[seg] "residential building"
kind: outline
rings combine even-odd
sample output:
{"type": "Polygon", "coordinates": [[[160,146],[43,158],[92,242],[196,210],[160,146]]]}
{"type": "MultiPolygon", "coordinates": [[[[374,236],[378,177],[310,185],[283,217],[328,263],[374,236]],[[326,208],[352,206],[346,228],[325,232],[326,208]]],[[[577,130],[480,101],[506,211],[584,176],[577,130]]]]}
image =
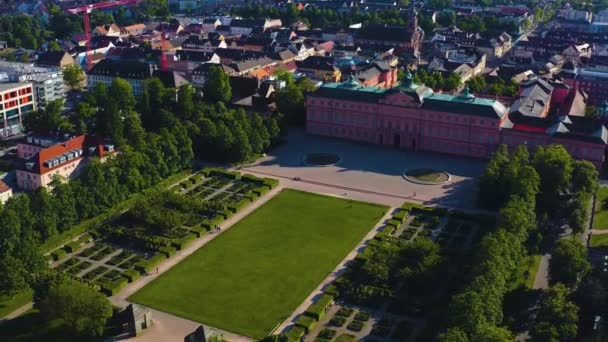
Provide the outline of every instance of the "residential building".
{"type": "Polygon", "coordinates": [[[131,61],[116,61],[107,59],[103,59],[98,63],[94,65],[88,73],[87,82],[88,88],[92,89],[96,83],[104,83],[108,88],[114,79],[118,77],[126,80],[131,85],[134,96],[141,96],[143,93],[143,84],[145,80],[151,77],[152,73],[152,65],[143,62],[131,61]]]}
{"type": "Polygon", "coordinates": [[[64,51],[48,51],[50,52],[45,52],[38,55],[36,61],[36,65],[43,67],[54,67],[63,68],[69,65],[74,64],[74,59],[71,55],[64,51]]]}
{"type": "Polygon", "coordinates": [[[608,141],[608,131],[601,123],[587,118],[571,116],[555,117],[529,117],[517,114],[510,116],[508,108],[497,100],[476,98],[466,90],[461,94],[453,95],[434,93],[430,88],[413,84],[409,73],[401,86],[388,89],[375,87],[364,87],[352,79],[343,83],[326,83],[315,92],[308,95],[306,100],[307,114],[306,132],[310,133],[419,151],[430,151],[477,158],[488,158],[499,144],[507,144],[510,148],[524,143],[530,148],[554,143],[561,144],[576,158],[589,160],[599,168],[603,164],[606,145],[608,141]]]}
{"type": "Polygon", "coordinates": [[[18,143],[17,151],[19,159],[23,162],[16,174],[18,188],[31,191],[43,186],[47,187],[57,176],[66,181],[77,177],[84,166],[93,158],[103,159],[115,152],[113,144],[98,137],[85,135],[76,136],[56,134],[54,135],[30,135],[18,143]]]}
{"type": "Polygon", "coordinates": [[[119,26],[113,23],[112,24],[106,25],[101,25],[96,27],[92,30],[92,34],[95,36],[102,36],[117,37],[121,36],[121,30],[119,26]]]}
{"type": "Polygon", "coordinates": [[[311,56],[303,60],[296,62],[298,71],[304,74],[309,78],[327,82],[339,82],[341,78],[341,72],[339,68],[334,65],[334,57],[315,56],[311,56]]]}
{"type": "Polygon", "coordinates": [[[57,67],[38,67],[31,63],[6,62],[0,61],[0,74],[7,74],[6,82],[29,82],[33,84],[35,100],[38,107],[44,108],[50,102],[56,100],[63,100],[65,97],[65,88],[66,88],[61,69],[57,67]]]}
{"type": "Polygon", "coordinates": [[[0,117],[3,121],[0,121],[0,137],[7,137],[21,133],[23,119],[26,114],[31,111],[36,110],[36,102],[34,96],[34,91],[32,83],[0,83],[0,117]]]}
{"type": "Polygon", "coordinates": [[[13,193],[12,188],[7,185],[4,181],[0,180],[0,204],[4,204],[8,199],[12,197],[13,193]]]}
{"type": "Polygon", "coordinates": [[[219,19],[215,18],[208,18],[203,20],[202,25],[202,31],[205,33],[213,32],[216,30],[217,26],[221,26],[221,22],[219,19]]]}
{"type": "Polygon", "coordinates": [[[141,35],[144,32],[145,28],[145,24],[141,23],[137,24],[135,24],[123,27],[120,31],[120,34],[122,37],[137,36],[141,35]]]}

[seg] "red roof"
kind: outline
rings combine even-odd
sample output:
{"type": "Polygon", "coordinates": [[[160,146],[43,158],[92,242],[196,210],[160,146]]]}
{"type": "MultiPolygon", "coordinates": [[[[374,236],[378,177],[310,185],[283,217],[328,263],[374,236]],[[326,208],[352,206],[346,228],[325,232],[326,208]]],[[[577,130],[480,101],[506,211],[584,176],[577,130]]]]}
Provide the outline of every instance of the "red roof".
{"type": "Polygon", "coordinates": [[[12,190],[4,181],[0,180],[0,193],[4,193],[8,191],[12,190]]]}
{"type": "Polygon", "coordinates": [[[47,148],[40,150],[37,156],[37,168],[40,174],[44,174],[51,171],[59,168],[65,166],[65,163],[61,163],[53,167],[45,167],[44,162],[61,156],[66,153],[76,150],[80,150],[82,151],[81,155],[71,160],[77,160],[89,156],[87,149],[91,147],[95,148],[96,156],[100,158],[112,153],[104,150],[104,142],[101,138],[93,136],[80,135],[47,148]]]}
{"type": "Polygon", "coordinates": [[[538,132],[543,133],[545,132],[545,128],[544,127],[540,127],[527,125],[519,124],[515,124],[513,128],[515,130],[530,132],[538,132]]]}

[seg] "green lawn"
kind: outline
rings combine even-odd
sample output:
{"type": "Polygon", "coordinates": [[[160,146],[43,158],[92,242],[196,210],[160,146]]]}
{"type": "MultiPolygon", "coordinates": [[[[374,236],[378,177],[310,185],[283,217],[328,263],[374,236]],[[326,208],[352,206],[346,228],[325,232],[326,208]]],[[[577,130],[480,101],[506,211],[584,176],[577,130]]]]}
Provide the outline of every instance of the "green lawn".
{"type": "Polygon", "coordinates": [[[510,285],[510,289],[513,290],[520,288],[530,289],[533,287],[536,273],[537,273],[541,258],[541,255],[529,255],[524,258],[516,271],[515,276],[510,285]]]}
{"type": "Polygon", "coordinates": [[[269,333],[276,325],[289,316],[292,312],[383,216],[388,208],[382,206],[286,189],[233,227],[129,298],[132,301],[180,316],[244,335],[259,338],[269,333]]]}
{"type": "Polygon", "coordinates": [[[11,297],[0,295],[0,317],[3,317],[8,314],[12,312],[22,306],[32,301],[32,291],[28,289],[18,293],[11,297]]]}
{"type": "Polygon", "coordinates": [[[608,251],[608,234],[603,234],[599,235],[597,234],[593,234],[590,241],[590,246],[594,248],[598,248],[603,250],[608,251]]]}
{"type": "Polygon", "coordinates": [[[597,193],[596,202],[596,206],[593,224],[592,229],[608,229],[608,187],[600,187],[597,193]]]}

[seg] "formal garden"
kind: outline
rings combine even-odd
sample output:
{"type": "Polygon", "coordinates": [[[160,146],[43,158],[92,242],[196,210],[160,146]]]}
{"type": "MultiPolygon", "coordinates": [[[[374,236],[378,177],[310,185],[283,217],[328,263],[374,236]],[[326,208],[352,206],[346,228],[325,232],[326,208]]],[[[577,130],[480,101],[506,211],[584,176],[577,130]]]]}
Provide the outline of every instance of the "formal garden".
{"type": "Polygon", "coordinates": [[[99,290],[109,296],[116,294],[129,283],[156,269],[160,263],[216,227],[250,203],[277,185],[279,181],[215,169],[206,169],[191,176],[173,189],[156,191],[141,199],[129,210],[107,220],[91,231],[51,252],[46,258],[59,270],[99,290]],[[224,198],[220,201],[208,200],[206,196],[197,196],[195,191],[203,188],[202,183],[211,188],[215,187],[214,196],[224,198]],[[224,188],[228,187],[235,189],[228,194],[243,194],[238,200],[228,200],[224,195],[224,188]],[[184,190],[188,190],[188,195],[183,194],[184,190]]]}
{"type": "Polygon", "coordinates": [[[379,205],[291,190],[284,190],[224,233],[163,274],[157,279],[130,297],[131,301],[229,331],[256,338],[260,338],[268,334],[289,315],[375,225],[383,216],[388,208],[379,205]]]}
{"type": "Polygon", "coordinates": [[[456,267],[460,260],[466,258],[473,246],[479,242],[481,236],[494,228],[495,218],[491,215],[473,215],[457,211],[451,211],[438,207],[432,208],[410,203],[405,203],[396,210],[384,226],[337,279],[324,289],[324,294],[297,319],[287,334],[293,340],[304,337],[305,341],[337,341],[342,335],[348,335],[357,340],[384,341],[407,341],[420,334],[417,340],[423,341],[431,335],[433,327],[423,329],[435,313],[438,303],[447,296],[448,292],[462,280],[456,267]]]}

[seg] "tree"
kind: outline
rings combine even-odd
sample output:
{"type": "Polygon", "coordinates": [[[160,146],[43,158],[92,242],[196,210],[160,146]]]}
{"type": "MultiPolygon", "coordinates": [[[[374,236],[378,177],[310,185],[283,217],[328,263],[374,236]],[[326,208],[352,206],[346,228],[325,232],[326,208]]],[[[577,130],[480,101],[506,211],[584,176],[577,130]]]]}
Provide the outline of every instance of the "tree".
{"type": "Polygon", "coordinates": [[[505,328],[489,325],[483,325],[481,329],[474,334],[471,339],[472,342],[510,342],[514,340],[513,336],[510,331],[505,328]]]}
{"type": "Polygon", "coordinates": [[[542,175],[541,179],[539,199],[538,205],[542,211],[554,211],[560,208],[560,199],[562,194],[569,186],[572,178],[573,166],[571,157],[562,145],[550,145],[545,147],[540,146],[534,155],[532,163],[539,175],[542,175]]]}
{"type": "Polygon", "coordinates": [[[44,286],[39,286],[36,290],[36,298],[35,305],[45,317],[50,320],[59,319],[76,333],[93,336],[101,336],[107,321],[112,315],[112,307],[109,301],[99,292],[77,281],[66,278],[57,277],[44,286]]]}
{"type": "Polygon", "coordinates": [[[593,194],[597,191],[598,185],[598,178],[599,174],[595,166],[591,162],[584,160],[575,160],[573,164],[571,187],[575,192],[583,192],[587,194],[593,194]]]}
{"type": "Polygon", "coordinates": [[[212,103],[217,102],[221,102],[228,103],[232,97],[232,92],[229,81],[229,76],[225,73],[221,67],[214,66],[210,68],[208,77],[206,82],[203,88],[204,95],[206,100],[212,103]]]}
{"type": "Polygon", "coordinates": [[[62,47],[61,47],[57,41],[54,40],[50,42],[49,41],[47,49],[48,51],[57,52],[63,51],[62,47]]]}
{"type": "Polygon", "coordinates": [[[441,334],[439,340],[442,342],[468,342],[470,341],[467,334],[465,332],[458,328],[449,328],[445,333],[441,334]]]}
{"type": "Polygon", "coordinates": [[[304,125],[306,118],[306,114],[304,104],[304,96],[301,89],[295,85],[291,85],[285,87],[277,92],[276,99],[277,110],[281,113],[287,116],[287,120],[292,124],[302,126],[304,125]]]}
{"type": "Polygon", "coordinates": [[[487,84],[486,83],[485,77],[483,75],[479,75],[472,78],[467,81],[467,84],[469,88],[472,93],[479,93],[483,92],[486,88],[487,84]]]}
{"type": "Polygon", "coordinates": [[[82,91],[82,83],[84,80],[84,74],[81,68],[75,64],[66,66],[63,70],[63,75],[64,81],[68,86],[71,90],[78,91],[82,91]]]}
{"type": "Polygon", "coordinates": [[[570,340],[576,336],[578,328],[578,307],[573,303],[568,300],[568,289],[562,284],[558,284],[545,291],[541,299],[535,326],[531,329],[530,334],[533,341],[559,341],[570,340]]]}
{"type": "Polygon", "coordinates": [[[136,103],[136,100],[133,94],[131,86],[128,81],[118,77],[114,78],[108,90],[108,95],[111,99],[116,105],[119,110],[125,112],[133,109],[136,103]]]}
{"type": "Polygon", "coordinates": [[[575,300],[576,302],[584,313],[593,315],[601,313],[608,304],[608,290],[607,288],[608,284],[604,284],[600,278],[589,276],[584,278],[578,287],[575,294],[575,300]]]}
{"type": "Polygon", "coordinates": [[[570,287],[574,287],[580,280],[585,275],[590,271],[590,265],[587,260],[585,247],[578,240],[568,239],[560,239],[556,244],[549,263],[549,271],[550,279],[553,284],[560,282],[570,287]]]}
{"type": "Polygon", "coordinates": [[[24,129],[28,132],[45,132],[53,130],[64,131],[72,131],[73,127],[69,120],[62,116],[63,106],[63,100],[58,99],[48,103],[44,109],[28,113],[25,117],[23,123],[24,129]]]}
{"type": "Polygon", "coordinates": [[[461,78],[455,73],[454,72],[450,72],[450,73],[443,83],[443,89],[447,91],[452,91],[456,89],[460,86],[461,82],[461,78]]]}
{"type": "Polygon", "coordinates": [[[3,274],[0,278],[0,293],[11,297],[18,292],[28,287],[27,275],[27,271],[21,261],[10,255],[5,255],[0,260],[0,274],[3,274]]]}
{"type": "Polygon", "coordinates": [[[574,233],[579,233],[583,232],[588,225],[589,221],[590,207],[591,202],[589,194],[585,192],[580,192],[575,194],[571,201],[571,211],[568,217],[568,224],[574,233]]]}
{"type": "Polygon", "coordinates": [[[503,204],[507,197],[508,193],[508,189],[505,177],[504,172],[509,162],[509,157],[506,145],[499,145],[497,149],[492,155],[492,156],[479,180],[478,190],[479,204],[488,208],[498,208],[503,204]]]}

